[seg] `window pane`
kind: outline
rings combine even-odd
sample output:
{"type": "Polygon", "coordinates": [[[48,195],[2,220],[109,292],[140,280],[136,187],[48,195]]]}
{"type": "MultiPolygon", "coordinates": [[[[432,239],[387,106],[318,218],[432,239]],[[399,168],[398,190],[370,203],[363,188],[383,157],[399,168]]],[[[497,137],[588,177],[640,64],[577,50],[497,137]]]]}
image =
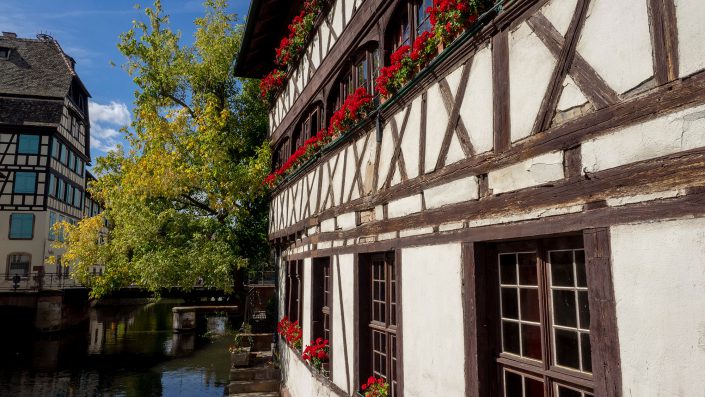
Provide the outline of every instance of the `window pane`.
{"type": "Polygon", "coordinates": [[[549,253],[550,257],[549,256],[551,270],[552,284],[554,286],[574,286],[573,257],[572,251],[553,251],[549,253]]]}
{"type": "Polygon", "coordinates": [[[61,144],[60,147],[60,162],[63,164],[67,164],[67,159],[68,155],[67,148],[64,144],[61,144]]]}
{"type": "Polygon", "coordinates": [[[578,296],[580,328],[582,329],[589,330],[590,326],[590,317],[588,299],[588,291],[578,291],[578,296]]]}
{"type": "Polygon", "coordinates": [[[19,194],[34,194],[36,190],[36,173],[32,172],[15,172],[15,180],[13,190],[14,193],[19,194]]]}
{"type": "Polygon", "coordinates": [[[518,253],[519,276],[519,280],[521,285],[529,285],[534,286],[538,285],[537,269],[536,262],[536,253],[518,253]]]}
{"type": "Polygon", "coordinates": [[[573,389],[570,389],[566,387],[558,385],[557,387],[558,393],[558,397],[582,397],[582,393],[573,389]]]}
{"type": "Polygon", "coordinates": [[[502,321],[502,328],[503,350],[505,352],[521,355],[520,349],[519,328],[519,324],[514,322],[502,321]]]}
{"type": "Polygon", "coordinates": [[[52,138],[52,157],[58,159],[59,157],[60,151],[59,146],[59,142],[57,138],[52,138]]]}
{"type": "Polygon", "coordinates": [[[587,287],[587,280],[585,266],[585,255],[584,250],[575,250],[575,261],[577,270],[577,287],[587,287]]]}
{"type": "Polygon", "coordinates": [[[56,215],[54,212],[50,212],[49,217],[49,229],[48,238],[51,240],[55,240],[55,234],[53,228],[56,222],[56,215]]]}
{"type": "Polygon", "coordinates": [[[521,324],[522,336],[522,348],[523,356],[538,360],[542,360],[541,337],[540,325],[521,324]]]}
{"type": "Polygon", "coordinates": [[[523,321],[540,322],[540,313],[539,298],[538,289],[521,288],[520,291],[521,313],[521,320],[523,321]]]}
{"type": "Polygon", "coordinates": [[[499,255],[500,269],[500,279],[502,284],[516,284],[517,280],[516,269],[516,254],[503,254],[499,255]]]}
{"type": "Polygon", "coordinates": [[[576,311],[575,292],[572,290],[553,290],[552,294],[553,296],[554,324],[569,327],[577,327],[577,318],[576,311]]]}
{"type": "Polygon", "coordinates": [[[524,378],[525,384],[525,397],[544,397],[543,382],[530,378],[526,377],[524,378]]]}
{"type": "Polygon", "coordinates": [[[10,220],[10,238],[15,239],[29,239],[33,238],[33,226],[34,214],[24,214],[16,213],[11,215],[10,220]]]}
{"type": "Polygon", "coordinates": [[[591,347],[589,334],[585,333],[581,333],[581,339],[582,359],[583,371],[588,372],[592,372],[591,351],[591,347]]]}
{"type": "Polygon", "coordinates": [[[517,290],[514,286],[509,288],[502,288],[501,296],[502,306],[502,317],[506,318],[519,319],[518,301],[517,290]]]}
{"type": "Polygon", "coordinates": [[[522,388],[522,376],[513,372],[505,371],[504,370],[505,390],[504,396],[509,397],[520,397],[523,395],[522,388]]]}
{"type": "Polygon", "coordinates": [[[578,333],[573,331],[569,331],[557,329],[554,329],[556,363],[561,366],[577,369],[579,370],[580,366],[578,340],[578,333]]]}
{"type": "Polygon", "coordinates": [[[51,196],[55,196],[56,194],[56,176],[52,175],[50,175],[49,194],[51,196]]]}
{"type": "Polygon", "coordinates": [[[17,275],[22,276],[26,276],[29,274],[30,264],[30,256],[25,254],[11,254],[9,257],[9,267],[8,272],[10,277],[17,275]]]}
{"type": "Polygon", "coordinates": [[[39,152],[40,136],[36,135],[20,135],[19,137],[18,150],[18,154],[38,154],[39,152]]]}

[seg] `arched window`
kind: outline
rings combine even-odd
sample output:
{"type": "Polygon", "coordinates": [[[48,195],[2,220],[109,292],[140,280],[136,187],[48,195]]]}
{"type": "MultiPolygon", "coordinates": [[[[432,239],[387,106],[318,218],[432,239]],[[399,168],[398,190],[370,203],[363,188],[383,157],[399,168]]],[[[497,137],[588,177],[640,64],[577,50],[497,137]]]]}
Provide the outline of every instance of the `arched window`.
{"type": "Polygon", "coordinates": [[[340,77],[331,89],[328,101],[328,118],[340,107],[347,97],[360,87],[365,87],[370,94],[375,93],[374,82],[377,77],[380,66],[380,61],[378,45],[375,41],[367,44],[357,51],[355,56],[351,58],[351,62],[342,69],[340,77]]]}
{"type": "Polygon", "coordinates": [[[290,142],[289,137],[284,137],[276,147],[272,157],[273,165],[273,171],[279,168],[283,165],[290,155],[291,150],[290,147],[290,142]]]}
{"type": "Polygon", "coordinates": [[[430,16],[426,10],[433,5],[433,0],[408,0],[401,3],[387,26],[385,38],[385,59],[388,60],[390,55],[400,47],[406,45],[412,45],[415,39],[423,32],[431,29],[430,16]]]}
{"type": "Polygon", "coordinates": [[[6,277],[9,279],[18,274],[21,277],[28,277],[30,272],[31,262],[31,255],[28,253],[12,253],[8,255],[6,277]]]}
{"type": "Polygon", "coordinates": [[[292,139],[293,145],[291,149],[293,152],[304,144],[304,142],[314,135],[323,128],[324,122],[323,123],[322,104],[319,102],[312,106],[304,113],[293,134],[292,139]]]}

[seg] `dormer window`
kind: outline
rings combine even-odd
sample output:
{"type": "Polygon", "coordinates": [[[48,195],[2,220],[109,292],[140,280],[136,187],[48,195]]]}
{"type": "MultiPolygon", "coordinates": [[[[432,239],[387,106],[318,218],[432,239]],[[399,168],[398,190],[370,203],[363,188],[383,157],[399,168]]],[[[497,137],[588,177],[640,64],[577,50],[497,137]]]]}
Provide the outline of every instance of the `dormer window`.
{"type": "Polygon", "coordinates": [[[0,47],[0,60],[5,60],[9,59],[11,48],[5,47],[0,47]]]}

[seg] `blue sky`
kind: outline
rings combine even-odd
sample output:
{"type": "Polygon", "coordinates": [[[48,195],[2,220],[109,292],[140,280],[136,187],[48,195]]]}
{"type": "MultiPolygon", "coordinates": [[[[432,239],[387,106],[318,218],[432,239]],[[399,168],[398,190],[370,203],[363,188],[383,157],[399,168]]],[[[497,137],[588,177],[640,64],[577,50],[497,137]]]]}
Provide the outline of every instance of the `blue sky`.
{"type": "MultiPolygon", "coordinates": [[[[117,49],[118,35],[130,29],[133,20],[143,18],[143,11],[134,8],[136,2],[144,6],[151,5],[151,1],[125,0],[0,0],[0,31],[16,32],[19,37],[34,37],[39,33],[48,33],[58,40],[65,52],[76,59],[78,74],[92,95],[90,112],[92,128],[92,157],[99,157],[122,141],[118,130],[122,125],[129,124],[135,87],[131,79],[121,67],[124,59],[117,49]]],[[[190,43],[194,30],[193,20],[203,14],[202,0],[162,0],[163,8],[170,17],[172,28],[181,31],[184,40],[190,43]]],[[[246,16],[250,0],[230,0],[229,9],[243,20],[246,16]]]]}

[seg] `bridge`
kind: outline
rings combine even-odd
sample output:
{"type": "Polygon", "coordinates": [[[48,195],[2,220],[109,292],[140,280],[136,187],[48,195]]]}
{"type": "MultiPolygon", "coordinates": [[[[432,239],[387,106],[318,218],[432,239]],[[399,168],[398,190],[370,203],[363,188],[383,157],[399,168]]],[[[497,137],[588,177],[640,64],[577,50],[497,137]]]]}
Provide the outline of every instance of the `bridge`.
{"type": "MultiPolygon", "coordinates": [[[[41,271],[36,271],[21,277],[0,279],[0,322],[31,324],[35,330],[42,332],[59,331],[81,323],[87,319],[88,308],[94,303],[89,296],[91,288],[62,273],[48,273],[41,271]]],[[[274,293],[274,281],[275,273],[270,271],[252,272],[245,285],[246,299],[245,310],[242,314],[257,321],[257,316],[263,317],[265,303],[274,293]]],[[[187,305],[208,305],[231,306],[236,304],[235,295],[227,293],[216,288],[198,285],[188,291],[177,288],[164,288],[158,294],[165,298],[182,298],[187,305]]],[[[103,305],[134,305],[143,304],[154,297],[153,293],[136,286],[128,286],[114,292],[100,301],[103,305]]]]}

